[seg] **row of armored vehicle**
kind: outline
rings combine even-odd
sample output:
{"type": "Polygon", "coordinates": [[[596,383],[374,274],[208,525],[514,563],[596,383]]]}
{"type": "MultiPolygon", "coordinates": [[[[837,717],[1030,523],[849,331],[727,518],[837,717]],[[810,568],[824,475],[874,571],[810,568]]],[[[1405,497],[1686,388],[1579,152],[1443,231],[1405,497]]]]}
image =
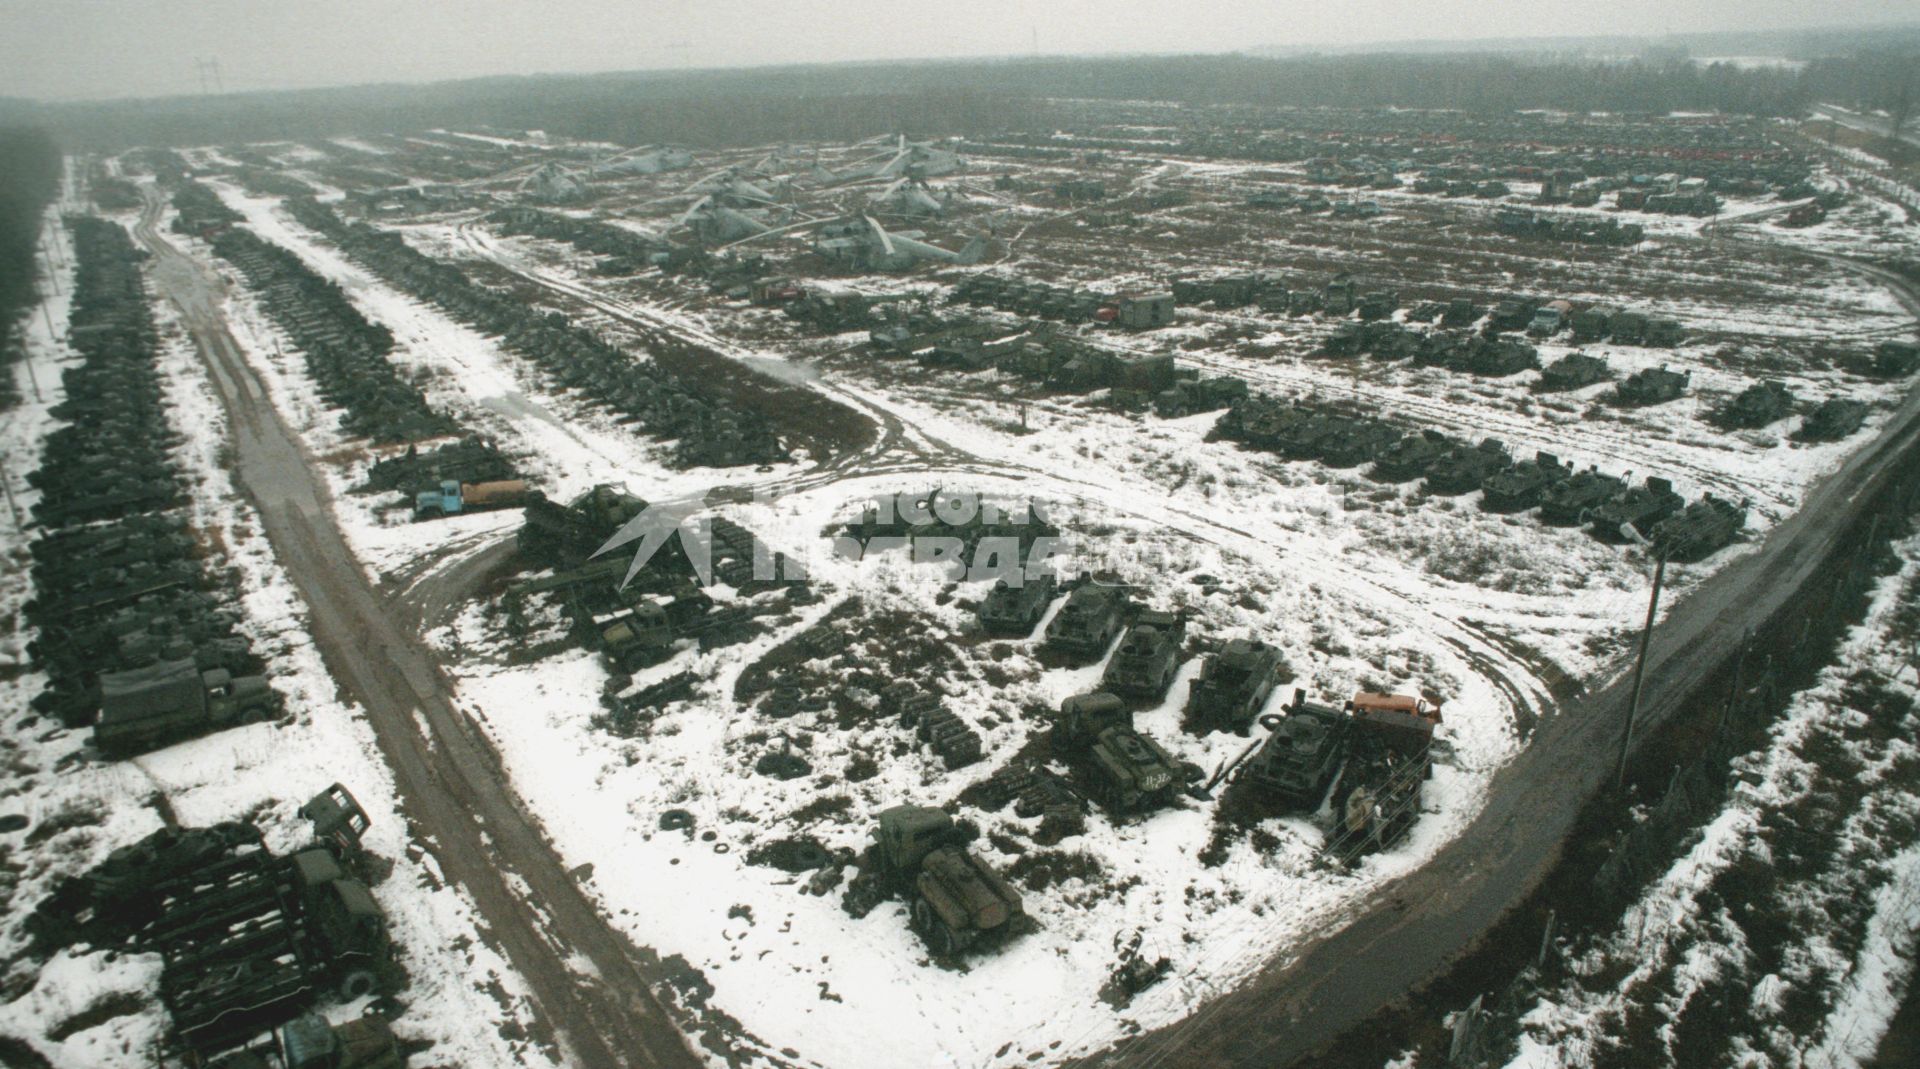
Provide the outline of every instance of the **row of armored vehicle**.
{"type": "Polygon", "coordinates": [[[388,328],[368,321],[335,283],[317,274],[292,251],[265,241],[243,227],[234,226],[213,239],[214,252],[235,266],[257,296],[264,311],[304,358],[306,369],[327,404],[342,410],[342,427],[347,433],[379,443],[420,440],[456,434],[460,431],[453,419],[429,405],[418,387],[405,379],[390,358],[396,344],[388,328]]]}
{"type": "Polygon", "coordinates": [[[1697,505],[1725,521],[1717,524],[1688,523],[1689,537],[1679,539],[1680,526],[1661,527],[1687,507],[1666,481],[1655,476],[1643,487],[1629,488],[1620,480],[1594,471],[1574,472],[1548,453],[1517,463],[1502,442],[1489,438],[1474,444],[1432,429],[1409,433],[1376,418],[1259,396],[1225,414],[1210,436],[1276,452],[1290,459],[1316,459],[1332,467],[1352,467],[1371,462],[1370,477],[1390,484],[1422,479],[1424,492],[1445,497],[1482,491],[1481,506],[1485,511],[1513,513],[1540,508],[1542,521],[1557,526],[1586,525],[1598,537],[1610,541],[1629,539],[1620,526],[1629,523],[1638,536],[1659,542],[1677,540],[1669,555],[1677,559],[1704,557],[1729,543],[1744,522],[1744,510],[1709,497],[1697,505]]]}
{"type": "Polygon", "coordinates": [[[92,727],[97,750],[120,757],[234,724],[277,715],[278,700],[257,673],[262,664],[226,606],[231,592],[205,568],[199,544],[177,508],[186,498],[187,485],[166,451],[178,440],[166,409],[155,364],[157,340],[137,253],[123,228],[93,217],[70,218],[76,266],[68,339],[81,361],[62,374],[66,397],[49,414],[68,422],[49,433],[40,466],[27,480],[41,492],[32,512],[42,533],[29,546],[34,593],[21,610],[35,632],[27,650],[49,681],[31,704],[71,728],[92,727]]]}
{"type": "Polygon", "coordinates": [[[769,463],[784,459],[788,453],[766,418],[715,395],[709,388],[663,369],[657,362],[643,362],[556,312],[540,312],[525,302],[473,282],[460,268],[412,249],[400,235],[361,224],[345,225],[330,207],[312,199],[290,198],[285,204],[297,221],[334,241],[359,264],[412,296],[431,302],[455,318],[489,334],[499,335],[504,346],[542,368],[557,389],[575,391],[653,436],[676,441],[673,460],[683,466],[733,466],[769,463]]]}
{"type": "Polygon", "coordinates": [[[988,305],[1019,314],[1066,321],[1106,324],[1137,330],[1167,326],[1173,322],[1180,299],[1175,293],[1103,294],[1035,279],[992,273],[973,274],[956,286],[951,295],[953,301],[988,305]]]}

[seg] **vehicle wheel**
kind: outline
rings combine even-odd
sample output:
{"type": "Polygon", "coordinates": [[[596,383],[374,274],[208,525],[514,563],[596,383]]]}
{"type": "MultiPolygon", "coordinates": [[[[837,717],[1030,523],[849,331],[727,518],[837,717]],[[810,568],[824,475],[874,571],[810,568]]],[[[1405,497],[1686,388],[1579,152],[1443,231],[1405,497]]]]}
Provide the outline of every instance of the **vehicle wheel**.
{"type": "Polygon", "coordinates": [[[252,724],[266,721],[270,718],[271,710],[264,706],[252,706],[244,709],[239,718],[239,724],[252,724]]]}
{"type": "Polygon", "coordinates": [[[352,1001],[374,993],[378,986],[378,978],[371,969],[354,969],[347,972],[340,981],[338,991],[341,1001],[352,1001]]]}
{"type": "Polygon", "coordinates": [[[956,956],[961,948],[960,941],[954,931],[945,922],[935,919],[927,933],[927,939],[930,947],[936,956],[950,958],[956,956]]]}
{"type": "Polygon", "coordinates": [[[910,924],[914,929],[931,938],[935,925],[944,926],[935,915],[929,902],[923,898],[915,897],[910,910],[910,924]]]}

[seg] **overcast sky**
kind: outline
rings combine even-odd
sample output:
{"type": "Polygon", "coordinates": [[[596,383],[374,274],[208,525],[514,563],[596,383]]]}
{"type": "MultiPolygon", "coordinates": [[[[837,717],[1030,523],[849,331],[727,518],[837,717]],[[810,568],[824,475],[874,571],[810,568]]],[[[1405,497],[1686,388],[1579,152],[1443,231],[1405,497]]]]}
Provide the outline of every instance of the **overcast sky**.
{"type": "Polygon", "coordinates": [[[162,95],[199,91],[195,60],[217,57],[227,91],[518,74],[1028,53],[1036,47],[1044,53],[1226,51],[1270,45],[1328,45],[1427,37],[1462,38],[1773,29],[1911,20],[1920,15],[1917,0],[1536,0],[1522,3],[1476,0],[249,0],[0,0],[0,94],[45,99],[162,95]]]}

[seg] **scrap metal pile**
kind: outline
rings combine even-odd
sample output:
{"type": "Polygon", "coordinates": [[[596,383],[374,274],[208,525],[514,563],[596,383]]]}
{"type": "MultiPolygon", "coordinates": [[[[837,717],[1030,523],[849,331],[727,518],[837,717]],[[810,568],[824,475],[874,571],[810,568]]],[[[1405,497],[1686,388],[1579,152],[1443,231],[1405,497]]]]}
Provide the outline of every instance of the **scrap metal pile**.
{"type": "Polygon", "coordinates": [[[266,848],[260,828],[248,822],[229,822],[206,828],[167,827],[112,853],[86,874],[59,883],[26,921],[32,954],[42,960],[77,943],[99,950],[160,956],[159,995],[171,1022],[172,1051],[195,1062],[229,1051],[280,1048],[278,1053],[292,1066],[334,1069],[400,1069],[405,1060],[384,1020],[373,1017],[332,1029],[314,1010],[371,999],[390,1013],[405,979],[393,961],[385,913],[369,892],[369,876],[379,868],[360,846],[369,818],[345,788],[336,783],[298,810],[313,830],[309,845],[285,857],[266,848]],[[333,1054],[325,1060],[291,1056],[288,1047],[333,1054]]]}
{"type": "Polygon", "coordinates": [[[67,399],[50,411],[68,423],[49,434],[42,466],[27,481],[42,493],[32,512],[43,532],[30,546],[35,594],[22,611],[37,633],[28,650],[49,681],[32,705],[72,728],[97,723],[95,742],[103,751],[118,754],[138,752],[232,724],[276,715],[279,702],[255,675],[263,664],[222,606],[233,594],[206,571],[197,541],[179,511],[188,490],[167,451],[177,438],[166,413],[155,361],[157,339],[136,252],[122,227],[91,217],[69,219],[77,265],[69,339],[82,361],[63,375],[67,399]]]}

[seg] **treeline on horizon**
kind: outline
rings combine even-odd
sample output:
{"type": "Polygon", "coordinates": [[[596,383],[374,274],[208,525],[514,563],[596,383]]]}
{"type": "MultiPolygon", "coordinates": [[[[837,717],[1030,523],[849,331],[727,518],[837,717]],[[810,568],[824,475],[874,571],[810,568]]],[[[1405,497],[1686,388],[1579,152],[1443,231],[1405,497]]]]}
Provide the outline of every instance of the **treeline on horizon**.
{"type": "Polygon", "coordinates": [[[1903,83],[1910,95],[1920,60],[1913,52],[1862,52],[1812,61],[1802,68],[1700,64],[1681,59],[1596,60],[1528,58],[1509,54],[1313,56],[1262,58],[1240,55],[1098,58],[1051,58],[499,78],[409,86],[398,85],[39,106],[37,117],[74,147],[104,151],[131,146],[226,143],[417,131],[439,127],[527,129],[625,144],[672,142],[711,147],[801,139],[834,140],[891,132],[964,135],[1046,129],[1056,117],[1049,98],[1173,101],[1186,104],[1439,108],[1491,113],[1533,108],[1617,112],[1704,111],[1768,116],[1796,114],[1815,100],[1888,108],[1903,83]]]}
{"type": "Polygon", "coordinates": [[[43,130],[0,126],[0,327],[4,332],[0,346],[0,409],[10,408],[19,400],[12,368],[19,355],[19,327],[37,303],[37,246],[42,215],[58,190],[61,168],[61,152],[43,130]]]}

